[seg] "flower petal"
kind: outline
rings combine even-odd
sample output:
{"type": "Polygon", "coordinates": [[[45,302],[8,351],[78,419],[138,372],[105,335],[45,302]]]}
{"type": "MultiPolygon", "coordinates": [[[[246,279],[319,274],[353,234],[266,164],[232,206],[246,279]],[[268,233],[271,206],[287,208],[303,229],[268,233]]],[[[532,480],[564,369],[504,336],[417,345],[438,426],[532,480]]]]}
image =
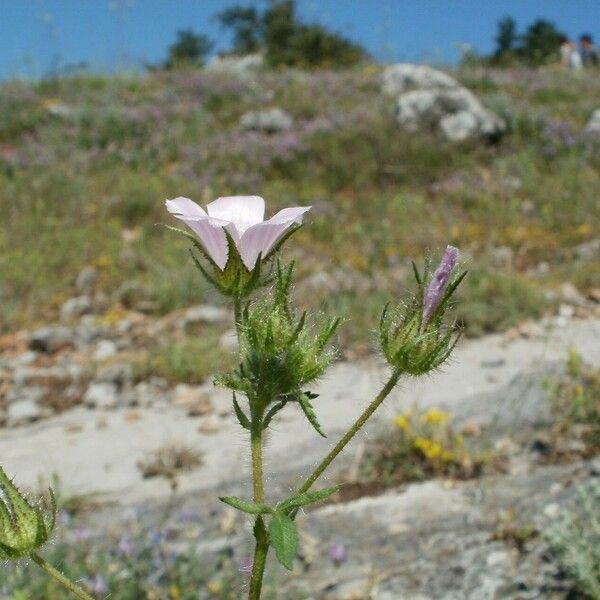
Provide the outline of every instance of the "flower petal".
{"type": "Polygon", "coordinates": [[[238,248],[241,257],[245,265],[249,270],[253,269],[259,254],[264,258],[273,248],[281,238],[287,229],[293,225],[302,221],[302,215],[310,209],[310,207],[296,207],[283,209],[267,221],[249,227],[243,234],[238,244],[238,248]]]}
{"type": "Polygon", "coordinates": [[[202,207],[190,199],[183,197],[178,197],[172,200],[166,200],[165,204],[168,211],[177,218],[182,219],[190,219],[203,218],[207,217],[207,214],[202,207]]]}
{"type": "Polygon", "coordinates": [[[226,236],[222,225],[216,224],[206,216],[204,219],[190,220],[183,220],[184,223],[196,234],[207,253],[221,270],[224,270],[228,257],[228,245],[226,236]]]}
{"type": "Polygon", "coordinates": [[[260,223],[264,220],[265,205],[264,198],[257,196],[230,196],[226,197],[221,197],[207,205],[208,214],[212,217],[232,222],[241,236],[250,226],[260,223]]]}
{"type": "Polygon", "coordinates": [[[438,267],[432,276],[424,297],[423,316],[422,320],[424,325],[426,325],[438,306],[449,283],[452,272],[456,265],[460,255],[459,250],[455,247],[448,245],[438,267]]]}
{"type": "Polygon", "coordinates": [[[223,270],[226,264],[228,256],[228,246],[226,237],[223,228],[229,222],[216,219],[210,218],[204,210],[197,204],[188,198],[179,197],[173,200],[167,200],[165,204],[168,210],[172,215],[181,220],[196,234],[209,257],[213,260],[218,267],[223,270]]]}

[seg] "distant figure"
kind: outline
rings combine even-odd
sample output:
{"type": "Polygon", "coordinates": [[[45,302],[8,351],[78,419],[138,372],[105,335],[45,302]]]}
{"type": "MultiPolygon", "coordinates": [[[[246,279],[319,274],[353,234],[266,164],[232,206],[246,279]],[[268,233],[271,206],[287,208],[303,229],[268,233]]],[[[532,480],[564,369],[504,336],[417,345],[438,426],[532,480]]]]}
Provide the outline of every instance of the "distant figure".
{"type": "Polygon", "coordinates": [[[571,70],[580,70],[583,65],[581,55],[577,48],[577,45],[565,36],[561,36],[561,41],[560,50],[561,64],[565,67],[571,70]]]}
{"type": "Polygon", "coordinates": [[[580,43],[580,52],[583,66],[588,67],[594,67],[599,65],[599,49],[594,45],[592,36],[589,34],[582,34],[579,39],[580,43]]]}

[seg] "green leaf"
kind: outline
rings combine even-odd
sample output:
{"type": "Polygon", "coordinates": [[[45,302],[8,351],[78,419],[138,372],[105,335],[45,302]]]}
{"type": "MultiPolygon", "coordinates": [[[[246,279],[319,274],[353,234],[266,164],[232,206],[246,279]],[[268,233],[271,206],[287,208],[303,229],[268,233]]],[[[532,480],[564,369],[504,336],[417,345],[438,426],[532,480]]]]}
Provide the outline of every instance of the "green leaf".
{"type": "Polygon", "coordinates": [[[287,398],[283,398],[282,400],[277,403],[270,409],[266,415],[263,420],[263,430],[268,427],[273,417],[287,404],[288,400],[287,398]]]}
{"type": "Polygon", "coordinates": [[[239,405],[236,398],[235,391],[233,394],[233,404],[236,415],[241,426],[245,429],[249,430],[251,429],[251,425],[250,421],[239,405]]]}
{"type": "Polygon", "coordinates": [[[298,547],[298,534],[294,523],[290,517],[284,513],[280,512],[275,512],[272,517],[269,525],[270,543],[274,548],[278,561],[290,571],[293,567],[293,561],[296,555],[298,547]]]}
{"type": "Polygon", "coordinates": [[[268,514],[273,512],[272,508],[264,504],[256,503],[244,500],[236,497],[229,496],[227,497],[220,497],[221,501],[237,509],[250,514],[268,514]]]}
{"type": "Polygon", "coordinates": [[[277,505],[277,511],[283,511],[294,508],[297,508],[325,500],[339,490],[340,486],[339,485],[311,492],[308,492],[291,497],[277,505]]]}
{"type": "Polygon", "coordinates": [[[327,437],[322,430],[319,423],[313,408],[310,402],[310,393],[301,393],[298,397],[298,401],[302,409],[308,420],[315,430],[323,437],[327,437]]]}

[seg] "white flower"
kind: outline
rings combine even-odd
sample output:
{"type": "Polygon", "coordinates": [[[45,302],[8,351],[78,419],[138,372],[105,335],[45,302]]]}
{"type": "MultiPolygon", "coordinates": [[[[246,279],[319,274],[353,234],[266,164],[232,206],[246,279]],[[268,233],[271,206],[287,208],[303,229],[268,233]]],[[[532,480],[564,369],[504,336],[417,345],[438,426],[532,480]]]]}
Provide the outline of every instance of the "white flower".
{"type": "Polygon", "coordinates": [[[207,205],[207,211],[188,198],[180,197],[166,201],[166,208],[171,214],[185,223],[198,237],[207,254],[222,271],[226,267],[228,255],[227,231],[235,244],[245,266],[249,270],[253,269],[260,254],[263,259],[273,250],[289,228],[302,222],[302,216],[312,207],[297,207],[285,208],[266,221],[264,220],[265,206],[264,198],[257,196],[230,196],[219,198],[207,205]]]}

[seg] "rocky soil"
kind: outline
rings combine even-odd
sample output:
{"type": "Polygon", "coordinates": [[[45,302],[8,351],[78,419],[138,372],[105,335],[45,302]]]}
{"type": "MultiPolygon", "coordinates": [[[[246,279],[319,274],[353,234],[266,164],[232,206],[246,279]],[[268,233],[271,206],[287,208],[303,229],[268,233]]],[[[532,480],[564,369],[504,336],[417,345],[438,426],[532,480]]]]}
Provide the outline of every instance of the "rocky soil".
{"type": "MultiPolygon", "coordinates": [[[[509,455],[507,473],[468,482],[430,481],[388,491],[382,495],[319,508],[301,519],[302,557],[281,598],[297,593],[317,598],[474,598],[566,598],[571,588],[538,537],[528,541],[524,550],[494,536],[503,514],[514,514],[519,523],[541,530],[574,501],[577,486],[600,476],[598,459],[544,466],[530,436],[548,424],[549,412],[543,378],[561,368],[569,348],[574,348],[590,363],[600,365],[600,318],[577,319],[575,309],[562,308],[560,314],[541,323],[527,323],[505,334],[463,342],[445,371],[423,381],[407,381],[395,391],[365,433],[352,443],[341,464],[351,469],[361,455],[365,444],[397,411],[413,406],[442,408],[454,413],[458,424],[486,426],[496,445],[509,455]],[[326,556],[328,547],[342,544],[347,555],[338,566],[326,556]]],[[[249,523],[215,500],[221,493],[250,496],[246,437],[234,420],[228,392],[214,389],[210,383],[195,386],[171,384],[155,377],[139,381],[127,359],[136,346],[149,344],[164,331],[187,327],[189,323],[222,323],[225,330],[230,326],[226,311],[204,305],[157,319],[129,312],[112,321],[86,314],[64,316],[63,322],[34,331],[23,331],[0,338],[0,382],[3,425],[0,448],[4,468],[24,485],[34,488],[58,475],[64,494],[90,494],[108,506],[90,519],[97,523],[154,518],[169,504],[175,545],[200,538],[199,551],[214,559],[224,553],[240,560],[249,552],[249,523]],[[168,482],[161,478],[143,479],[137,463],[168,444],[191,448],[200,453],[203,465],[178,477],[178,493],[173,500],[168,482]],[[185,510],[200,513],[195,525],[182,527],[177,520],[185,510]]],[[[374,359],[357,363],[339,362],[320,384],[316,410],[329,439],[318,438],[299,413],[285,410],[270,431],[266,453],[266,468],[273,501],[290,491],[301,474],[307,474],[383,383],[387,368],[374,359]]],[[[325,476],[330,481],[337,477],[340,466],[325,476]]],[[[273,564],[275,582],[284,575],[273,564]]],[[[226,335],[221,344],[232,344],[226,335]]]]}

